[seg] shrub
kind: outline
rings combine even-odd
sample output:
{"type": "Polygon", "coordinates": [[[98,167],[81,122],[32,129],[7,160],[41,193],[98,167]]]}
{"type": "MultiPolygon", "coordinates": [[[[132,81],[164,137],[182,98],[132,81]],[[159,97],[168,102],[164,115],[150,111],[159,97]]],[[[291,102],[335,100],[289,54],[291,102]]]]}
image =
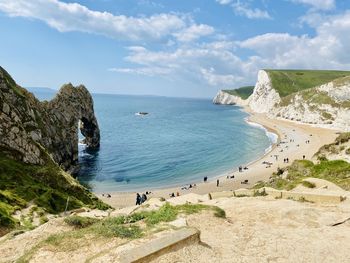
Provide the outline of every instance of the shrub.
{"type": "Polygon", "coordinates": [[[159,210],[150,212],[147,216],[145,220],[145,221],[147,224],[148,225],[154,225],[160,222],[169,222],[175,220],[178,213],[178,212],[175,207],[172,206],[168,203],[164,204],[159,210]]]}
{"type": "Polygon", "coordinates": [[[320,162],[324,161],[328,161],[328,160],[325,155],[319,155],[321,156],[317,156],[319,157],[317,158],[320,162]]]}
{"type": "Polygon", "coordinates": [[[100,220],[92,218],[77,216],[70,216],[66,218],[65,217],[64,222],[67,224],[71,226],[73,226],[79,228],[84,228],[90,226],[99,221],[100,220]]]}
{"type": "Polygon", "coordinates": [[[302,185],[308,188],[314,188],[317,186],[313,183],[308,181],[304,181],[303,180],[302,185]]]}
{"type": "Polygon", "coordinates": [[[350,155],[350,148],[349,148],[344,152],[348,155],[350,155]]]}
{"type": "Polygon", "coordinates": [[[215,207],[217,206],[213,207],[214,212],[214,216],[221,218],[226,218],[226,214],[225,210],[224,210],[219,207],[215,207]]]}
{"type": "Polygon", "coordinates": [[[119,225],[115,227],[112,230],[114,234],[114,236],[122,238],[128,238],[133,239],[138,238],[142,236],[142,231],[140,227],[135,225],[127,226],[119,225]]]}
{"type": "Polygon", "coordinates": [[[198,204],[188,204],[187,202],[187,204],[176,206],[176,209],[180,212],[182,212],[186,214],[190,214],[197,213],[203,210],[208,208],[209,207],[204,205],[198,204]]]}

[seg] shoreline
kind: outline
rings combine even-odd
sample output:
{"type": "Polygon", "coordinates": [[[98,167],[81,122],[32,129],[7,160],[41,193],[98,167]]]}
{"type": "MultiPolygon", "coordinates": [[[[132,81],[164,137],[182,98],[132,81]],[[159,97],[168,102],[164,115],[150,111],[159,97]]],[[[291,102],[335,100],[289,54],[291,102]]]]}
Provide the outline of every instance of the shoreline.
{"type": "MultiPolygon", "coordinates": [[[[297,159],[302,159],[303,154],[307,159],[311,159],[321,146],[333,142],[337,136],[337,131],[324,128],[320,128],[298,123],[291,123],[286,120],[270,119],[265,114],[252,113],[246,106],[241,109],[250,115],[246,119],[247,123],[257,124],[267,131],[277,135],[277,142],[270,145],[271,149],[257,159],[246,164],[242,164],[242,167],[247,167],[248,169],[238,173],[238,168],[233,168],[224,173],[208,178],[208,182],[194,182],[197,186],[186,190],[182,189],[185,185],[179,186],[168,186],[164,188],[149,188],[147,191],[153,192],[147,197],[162,197],[169,200],[171,193],[183,195],[188,193],[205,194],[212,192],[235,190],[241,188],[249,188],[259,181],[266,181],[278,167],[283,167],[288,165],[297,159]],[[290,163],[283,163],[280,154],[290,159],[290,163]],[[243,180],[248,180],[248,184],[241,184],[243,180]],[[310,144],[305,144],[305,140],[311,140],[310,144]],[[216,186],[216,180],[220,181],[219,187],[216,186]],[[226,178],[233,174],[235,178],[226,178]],[[265,162],[271,163],[271,165],[262,164],[265,162]]],[[[101,193],[93,193],[116,209],[134,205],[135,201],[136,191],[130,191],[122,192],[119,191],[115,192],[109,192],[110,198],[103,197],[101,193]]]]}
{"type": "MultiPolygon", "coordinates": [[[[254,122],[250,120],[251,113],[244,111],[244,112],[250,114],[243,119],[247,124],[254,127],[265,131],[265,135],[268,139],[270,141],[270,145],[265,149],[263,154],[250,161],[241,164],[242,167],[247,167],[262,159],[274,149],[280,140],[281,137],[279,133],[275,130],[258,123],[254,122]],[[268,135],[269,133],[270,133],[277,137],[274,143],[268,135]]],[[[202,182],[195,181],[199,179],[195,179],[194,182],[182,184],[176,183],[164,186],[158,186],[150,188],[151,187],[143,187],[137,188],[130,190],[120,191],[91,191],[96,195],[100,195],[110,193],[126,193],[126,194],[149,191],[155,191],[163,189],[168,189],[181,188],[185,186],[189,186],[191,184],[197,184],[202,182]]],[[[213,181],[222,178],[226,177],[234,172],[239,171],[233,167],[232,167],[227,170],[222,172],[216,173],[203,173],[203,176],[208,176],[208,181],[213,181]]]]}

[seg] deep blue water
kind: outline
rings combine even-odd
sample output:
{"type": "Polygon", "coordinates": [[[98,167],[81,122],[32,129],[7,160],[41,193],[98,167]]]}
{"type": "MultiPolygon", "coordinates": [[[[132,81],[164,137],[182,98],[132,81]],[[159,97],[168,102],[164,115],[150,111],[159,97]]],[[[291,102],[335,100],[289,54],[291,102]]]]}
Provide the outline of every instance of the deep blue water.
{"type": "MultiPolygon", "coordinates": [[[[270,145],[270,141],[263,130],[247,124],[243,119],[248,115],[241,111],[238,107],[213,105],[211,100],[201,99],[175,98],[144,96],[132,96],[93,94],[95,109],[101,132],[101,147],[98,153],[90,154],[86,152],[83,145],[79,145],[80,155],[79,159],[81,168],[78,178],[82,182],[90,184],[95,192],[126,191],[157,188],[166,186],[179,185],[201,181],[205,175],[211,178],[254,160],[261,156],[270,145]],[[141,111],[149,112],[148,116],[136,116],[135,113],[141,111]]],[[[49,98],[44,95],[36,94],[41,98],[49,98]]]]}

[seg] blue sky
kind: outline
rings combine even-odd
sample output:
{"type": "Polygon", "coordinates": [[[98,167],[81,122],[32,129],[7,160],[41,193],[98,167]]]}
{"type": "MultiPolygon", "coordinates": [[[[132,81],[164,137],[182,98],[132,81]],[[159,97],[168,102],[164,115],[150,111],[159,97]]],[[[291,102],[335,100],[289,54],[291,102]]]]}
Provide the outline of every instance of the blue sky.
{"type": "Polygon", "coordinates": [[[188,97],[212,97],[220,89],[234,88],[255,83],[257,71],[262,68],[350,69],[350,1],[346,0],[192,0],[71,0],[0,0],[0,65],[6,68],[19,84],[26,87],[47,87],[58,89],[63,83],[84,84],[91,91],[96,93],[141,94],[188,97]]]}

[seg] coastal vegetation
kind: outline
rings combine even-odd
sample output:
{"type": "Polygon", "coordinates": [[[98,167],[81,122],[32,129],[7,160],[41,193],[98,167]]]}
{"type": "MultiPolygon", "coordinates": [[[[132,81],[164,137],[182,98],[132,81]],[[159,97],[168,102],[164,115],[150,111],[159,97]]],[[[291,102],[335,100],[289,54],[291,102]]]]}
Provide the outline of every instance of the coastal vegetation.
{"type": "Polygon", "coordinates": [[[56,214],[62,212],[67,208],[69,210],[84,206],[101,209],[107,209],[110,207],[105,204],[83,187],[73,178],[62,170],[53,162],[49,162],[45,165],[38,165],[26,164],[22,162],[11,159],[2,151],[0,155],[0,227],[2,234],[12,229],[20,227],[20,222],[12,216],[15,211],[23,209],[32,204],[36,205],[44,211],[42,221],[45,222],[44,213],[56,214]]]}
{"type": "Polygon", "coordinates": [[[331,155],[329,154],[336,155],[340,155],[343,151],[346,155],[350,153],[348,148],[346,147],[349,147],[350,137],[350,132],[345,132],[347,133],[341,133],[336,139],[334,143],[329,144],[322,146],[319,150],[315,155],[319,160],[327,160],[327,156],[331,155]]]}
{"type": "Polygon", "coordinates": [[[227,90],[223,90],[223,92],[227,93],[234,96],[237,96],[244,100],[248,98],[253,92],[254,88],[254,86],[245,86],[237,89],[227,90]]]}
{"type": "Polygon", "coordinates": [[[47,214],[57,214],[64,211],[82,207],[105,209],[110,208],[81,185],[71,175],[66,172],[77,165],[78,152],[78,122],[83,121],[85,125],[85,130],[81,130],[90,149],[98,149],[100,137],[97,121],[94,115],[92,97],[84,86],[74,87],[70,84],[64,85],[54,99],[49,102],[41,102],[25,89],[19,86],[6,70],[0,67],[0,200],[0,236],[14,229],[32,229],[39,224],[45,223],[48,219],[47,214]]]}
{"type": "Polygon", "coordinates": [[[214,216],[221,218],[225,218],[225,211],[218,207],[199,204],[188,204],[173,206],[168,203],[166,203],[157,210],[136,212],[126,216],[108,217],[104,219],[95,219],[78,216],[70,216],[65,218],[63,222],[74,228],[69,231],[51,235],[30,250],[21,257],[18,262],[29,262],[35,253],[44,247],[50,246],[50,250],[58,251],[73,251],[82,247],[86,244],[92,241],[97,241],[102,239],[106,242],[116,242],[117,246],[126,242],[122,240],[130,240],[150,235],[173,227],[162,224],[168,222],[173,221],[181,214],[188,215],[198,213],[205,210],[212,211],[214,216]]]}
{"type": "Polygon", "coordinates": [[[253,187],[256,189],[263,187],[270,187],[281,190],[291,190],[300,184],[308,188],[314,188],[315,186],[313,183],[303,180],[310,177],[317,178],[329,181],[348,191],[350,190],[350,163],[342,159],[342,155],[343,151],[346,155],[347,150],[346,146],[350,141],[350,132],[340,133],[334,143],[333,143],[322,146],[314,156],[315,159],[317,159],[317,163],[310,160],[296,160],[289,166],[285,168],[278,168],[277,172],[274,173],[268,182],[259,182],[253,187]],[[332,156],[336,156],[336,159],[330,160],[326,157],[332,156]]]}
{"type": "Polygon", "coordinates": [[[321,70],[273,70],[267,69],[267,71],[271,80],[273,88],[278,92],[281,97],[285,97],[293,93],[312,88],[329,82],[339,78],[343,78],[350,75],[350,71],[343,71],[321,70]]]}
{"type": "Polygon", "coordinates": [[[309,177],[312,177],[326,180],[331,182],[339,186],[345,190],[350,191],[350,163],[342,160],[335,160],[327,161],[329,160],[320,161],[320,163],[316,164],[311,161],[305,160],[298,160],[293,162],[293,164],[287,168],[286,167],[287,175],[284,177],[276,173],[271,178],[270,182],[264,184],[264,186],[268,186],[272,187],[276,189],[281,189],[290,190],[296,187],[297,185],[302,184],[303,180],[309,177]]]}

